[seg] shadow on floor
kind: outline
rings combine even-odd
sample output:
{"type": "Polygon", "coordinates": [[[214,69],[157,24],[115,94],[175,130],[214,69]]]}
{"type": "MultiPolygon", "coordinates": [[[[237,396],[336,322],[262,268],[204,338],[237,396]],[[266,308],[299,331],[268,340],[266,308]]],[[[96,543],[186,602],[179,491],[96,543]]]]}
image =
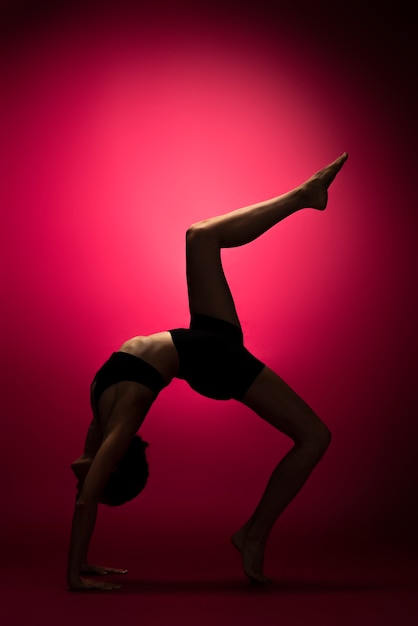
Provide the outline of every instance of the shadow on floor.
{"type": "Polygon", "coordinates": [[[333,581],[321,580],[276,580],[269,584],[259,585],[250,583],[245,580],[190,580],[124,580],[113,578],[114,581],[122,582],[123,586],[117,593],[166,594],[228,594],[242,594],[246,595],[253,594],[274,595],[308,593],[318,594],[327,593],[366,593],[373,592],[406,590],[406,586],[401,584],[374,582],[333,581]]]}

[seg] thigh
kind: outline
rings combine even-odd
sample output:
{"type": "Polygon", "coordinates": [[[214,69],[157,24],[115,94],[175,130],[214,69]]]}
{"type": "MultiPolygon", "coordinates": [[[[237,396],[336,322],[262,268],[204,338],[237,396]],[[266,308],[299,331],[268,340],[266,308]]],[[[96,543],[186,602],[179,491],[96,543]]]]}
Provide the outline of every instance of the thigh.
{"type": "Polygon", "coordinates": [[[301,443],[315,436],[319,429],[325,429],[324,424],[309,406],[276,374],[270,368],[265,367],[244,395],[241,402],[253,410],[262,418],[297,443],[301,443]]]}
{"type": "Polygon", "coordinates": [[[235,325],[240,326],[239,320],[232,295],[223,270],[219,242],[215,234],[207,227],[197,225],[188,231],[186,241],[186,267],[189,303],[190,313],[210,316],[227,321],[235,325]]]}

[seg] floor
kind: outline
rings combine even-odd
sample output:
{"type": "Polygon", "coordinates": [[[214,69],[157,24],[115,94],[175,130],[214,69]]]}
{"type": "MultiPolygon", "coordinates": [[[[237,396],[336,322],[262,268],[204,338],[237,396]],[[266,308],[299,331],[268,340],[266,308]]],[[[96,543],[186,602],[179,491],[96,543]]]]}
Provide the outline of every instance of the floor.
{"type": "Polygon", "coordinates": [[[183,540],[179,534],[159,537],[156,533],[146,538],[145,546],[128,549],[122,536],[120,546],[108,546],[106,564],[130,569],[128,575],[124,577],[122,589],[108,593],[69,593],[65,585],[65,560],[63,536],[28,540],[25,552],[10,549],[2,572],[0,618],[2,626],[43,626],[99,624],[194,626],[239,624],[243,626],[255,624],[297,626],[302,625],[416,626],[418,622],[418,562],[404,550],[397,550],[381,544],[361,546],[350,541],[335,543],[318,541],[309,549],[302,545],[297,535],[287,538],[285,548],[272,538],[265,570],[275,578],[271,585],[261,587],[250,585],[241,573],[238,553],[229,547],[229,538],[214,533],[208,545],[197,536],[183,540]],[[41,557],[39,546],[49,544],[48,552],[41,557]]]}

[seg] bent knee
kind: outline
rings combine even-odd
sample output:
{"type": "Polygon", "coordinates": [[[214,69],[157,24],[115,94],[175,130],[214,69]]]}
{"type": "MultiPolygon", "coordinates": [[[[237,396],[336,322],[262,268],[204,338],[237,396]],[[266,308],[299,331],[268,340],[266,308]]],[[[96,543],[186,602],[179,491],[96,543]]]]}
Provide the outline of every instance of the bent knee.
{"type": "Polygon", "coordinates": [[[312,455],[319,458],[323,455],[329,446],[331,441],[331,432],[322,422],[316,425],[314,430],[301,442],[304,447],[309,450],[312,455]]]}
{"type": "Polygon", "coordinates": [[[214,232],[210,225],[210,220],[203,220],[193,224],[187,229],[186,234],[186,241],[187,245],[193,244],[193,242],[202,240],[202,238],[207,239],[214,234],[214,232]]]}
{"type": "Polygon", "coordinates": [[[331,442],[332,436],[330,431],[327,426],[323,424],[321,429],[321,433],[319,436],[319,446],[323,452],[325,452],[329,446],[331,442]]]}

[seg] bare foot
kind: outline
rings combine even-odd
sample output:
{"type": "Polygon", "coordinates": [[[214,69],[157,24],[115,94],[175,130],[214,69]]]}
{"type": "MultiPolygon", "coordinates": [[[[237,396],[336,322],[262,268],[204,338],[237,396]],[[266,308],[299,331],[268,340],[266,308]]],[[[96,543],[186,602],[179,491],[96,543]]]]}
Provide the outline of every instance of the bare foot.
{"type": "Polygon", "coordinates": [[[246,539],[246,533],[243,529],[236,532],[231,538],[232,544],[238,549],[241,554],[244,572],[248,578],[252,583],[268,583],[272,582],[271,578],[265,576],[263,572],[264,546],[260,541],[246,539]]]}
{"type": "Polygon", "coordinates": [[[316,173],[303,184],[302,188],[307,196],[308,206],[315,209],[322,210],[326,208],[328,197],[327,190],[339,171],[340,171],[348,157],[348,153],[343,153],[340,157],[316,173]]]}

